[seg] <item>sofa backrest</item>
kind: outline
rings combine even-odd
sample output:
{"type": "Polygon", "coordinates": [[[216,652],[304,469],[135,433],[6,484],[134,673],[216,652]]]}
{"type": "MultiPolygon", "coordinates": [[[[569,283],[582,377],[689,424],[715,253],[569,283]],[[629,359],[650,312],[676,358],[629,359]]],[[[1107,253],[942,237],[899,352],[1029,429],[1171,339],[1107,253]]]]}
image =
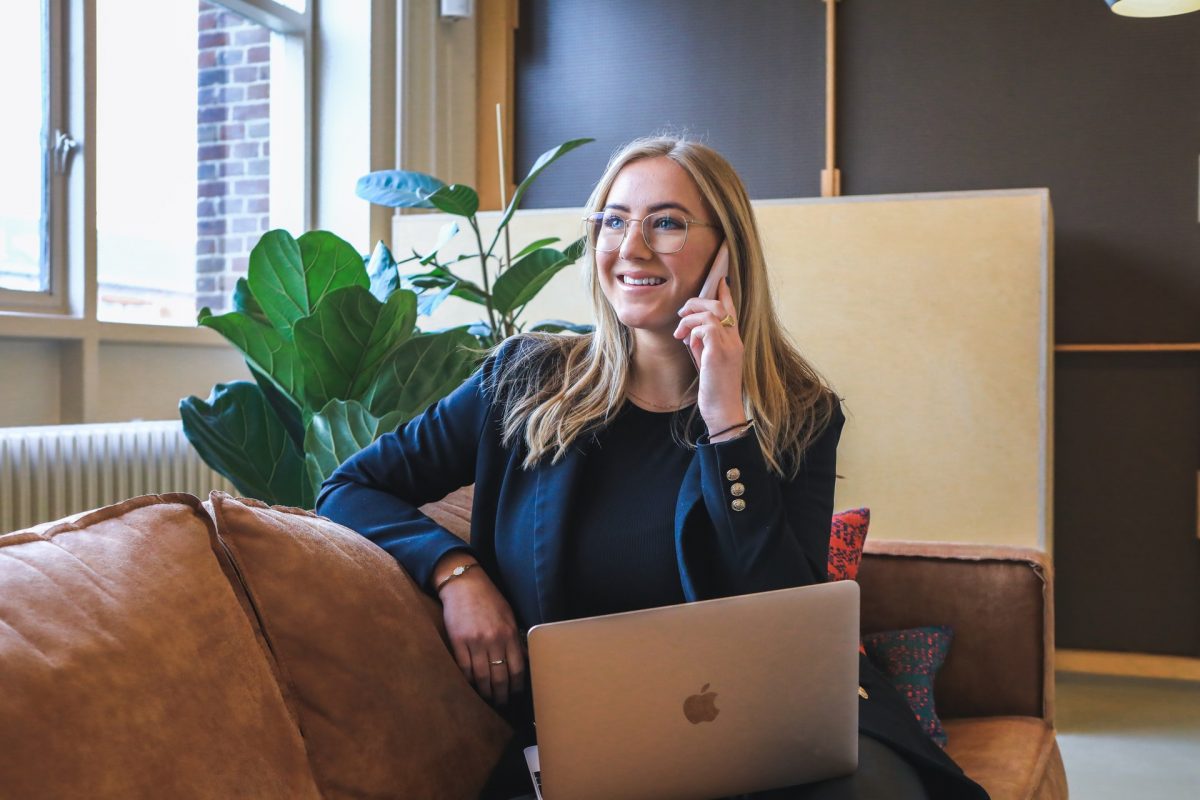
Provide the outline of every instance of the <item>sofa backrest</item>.
{"type": "Polygon", "coordinates": [[[955,633],[947,658],[935,681],[935,703],[942,718],[1012,715],[1040,717],[1054,723],[1052,571],[1045,553],[1027,548],[949,543],[868,541],[860,571],[862,629],[864,633],[934,625],[950,625],[955,633]]]}

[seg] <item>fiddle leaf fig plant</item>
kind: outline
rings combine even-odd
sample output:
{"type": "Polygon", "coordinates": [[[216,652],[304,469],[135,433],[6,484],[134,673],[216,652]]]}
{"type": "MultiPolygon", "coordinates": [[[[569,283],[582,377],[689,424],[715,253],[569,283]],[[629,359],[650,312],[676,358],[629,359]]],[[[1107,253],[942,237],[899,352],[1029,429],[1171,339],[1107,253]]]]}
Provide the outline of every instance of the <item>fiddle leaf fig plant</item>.
{"type": "Polygon", "coordinates": [[[205,307],[198,316],[200,326],[212,328],[241,350],[254,380],[217,385],[207,400],[189,396],[179,403],[185,434],[208,465],[228,478],[242,494],[276,504],[310,508],[320,485],[343,458],[417,414],[452,390],[470,374],[478,358],[478,340],[461,328],[426,334],[416,329],[418,297],[386,276],[398,266],[380,253],[374,260],[385,265],[372,274],[355,248],[329,232],[313,231],[295,239],[283,230],[265,233],[251,253],[247,277],[237,284],[232,312],[215,316],[205,307]]]}
{"type": "MultiPolygon", "coordinates": [[[[366,259],[347,242],[327,231],[312,231],[295,238],[281,229],[263,234],[250,255],[247,275],[236,282],[232,311],[218,315],[204,307],[197,324],[215,330],[242,352],[252,379],[217,385],[206,400],[191,395],[179,403],[184,432],[206,463],[230,480],[242,494],[273,504],[310,508],[323,481],[349,456],[418,414],[461,384],[475,367],[486,349],[527,328],[521,317],[527,305],[556,273],[578,259],[584,250],[582,238],[558,251],[556,238],[541,238],[511,255],[508,225],[531,182],[552,162],[591,139],[575,139],[542,154],[514,194],[485,248],[478,218],[479,196],[469,185],[449,185],[427,174],[402,171],[373,172],[359,180],[356,193],[371,202],[390,207],[435,209],[461,219],[444,224],[432,249],[398,261],[381,241],[366,259]],[[486,316],[479,323],[435,332],[421,332],[416,323],[452,296],[483,307],[486,316]],[[466,226],[475,238],[476,254],[443,259],[442,251],[466,226]],[[463,261],[478,260],[482,281],[467,280],[458,272],[463,261]],[[411,263],[416,272],[402,275],[400,266],[411,263]],[[503,235],[503,257],[496,251],[503,235]]],[[[533,326],[530,330],[584,332],[591,327],[553,319],[533,326]]]]}

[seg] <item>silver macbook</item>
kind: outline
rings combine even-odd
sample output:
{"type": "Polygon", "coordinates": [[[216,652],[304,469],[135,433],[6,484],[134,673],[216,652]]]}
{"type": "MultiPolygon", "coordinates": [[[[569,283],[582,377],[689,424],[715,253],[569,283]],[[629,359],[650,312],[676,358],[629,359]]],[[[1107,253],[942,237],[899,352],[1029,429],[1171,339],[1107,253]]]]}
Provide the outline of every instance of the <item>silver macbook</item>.
{"type": "Polygon", "coordinates": [[[843,581],[533,626],[528,636],[537,743],[526,755],[540,796],[548,800],[699,800],[809,782],[847,774],[857,768],[859,590],[856,582],[843,581]]]}

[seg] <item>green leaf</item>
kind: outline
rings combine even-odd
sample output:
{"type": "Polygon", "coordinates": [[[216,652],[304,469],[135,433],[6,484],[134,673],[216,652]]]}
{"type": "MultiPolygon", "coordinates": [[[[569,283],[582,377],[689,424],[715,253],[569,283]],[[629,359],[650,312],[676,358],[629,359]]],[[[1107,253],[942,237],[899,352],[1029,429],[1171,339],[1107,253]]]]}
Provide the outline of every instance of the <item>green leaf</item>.
{"type": "Polygon", "coordinates": [[[370,283],[360,255],[351,245],[333,234],[323,231],[308,232],[295,241],[286,231],[276,230],[265,233],[250,254],[247,280],[254,297],[273,326],[287,338],[291,338],[291,326],[298,320],[311,314],[326,295],[345,286],[369,287],[370,283]]]}
{"type": "Polygon", "coordinates": [[[385,302],[390,294],[401,284],[397,264],[391,252],[383,242],[379,240],[366,265],[371,293],[381,302],[385,302]]]}
{"type": "Polygon", "coordinates": [[[513,256],[513,261],[517,260],[533,251],[560,241],[560,237],[548,237],[536,241],[528,245],[513,256]]]}
{"type": "Polygon", "coordinates": [[[552,163],[571,151],[587,143],[595,140],[591,138],[581,138],[568,141],[543,153],[535,162],[529,173],[518,186],[500,222],[492,244],[498,239],[500,232],[508,223],[518,207],[523,196],[539,174],[552,163]]]}
{"type": "Polygon", "coordinates": [[[403,208],[434,208],[428,197],[445,185],[442,181],[424,173],[395,170],[373,171],[358,180],[355,191],[359,197],[373,203],[384,206],[403,208]]]}
{"type": "Polygon", "coordinates": [[[453,184],[439,189],[429,197],[429,202],[435,207],[444,212],[463,217],[473,217],[479,209],[479,197],[475,190],[471,187],[459,184],[453,184]]]}
{"type": "Polygon", "coordinates": [[[312,417],[304,436],[306,470],[312,493],[315,498],[321,484],[347,459],[385,433],[395,429],[401,422],[399,413],[388,414],[379,419],[371,414],[357,401],[339,401],[330,401],[318,414],[312,417]]]}
{"type": "Polygon", "coordinates": [[[217,384],[206,401],[193,396],[181,400],[179,408],[185,434],[205,462],[232,482],[241,494],[269,503],[310,508],[314,497],[307,479],[303,455],[284,429],[258,387],[248,380],[228,384],[217,384]]]}
{"type": "Polygon", "coordinates": [[[374,382],[381,365],[411,336],[416,318],[416,296],[407,290],[395,291],[383,305],[363,287],[349,287],[329,294],[314,314],[297,322],[294,328],[304,382],[304,399],[306,408],[321,409],[331,400],[359,399],[374,382]]]}
{"type": "Polygon", "coordinates": [[[311,231],[302,235],[298,241],[303,261],[304,274],[309,300],[309,314],[317,307],[325,296],[339,289],[349,286],[370,287],[370,281],[364,268],[361,254],[349,243],[328,231],[311,231]]]}
{"type": "Polygon", "coordinates": [[[590,324],[585,324],[573,323],[563,320],[545,320],[534,325],[529,329],[534,332],[559,333],[566,331],[580,334],[589,333],[594,331],[594,326],[590,324]]]}
{"type": "Polygon", "coordinates": [[[481,305],[486,305],[487,301],[486,296],[483,290],[475,284],[467,281],[459,280],[451,294],[461,299],[481,305]]]}
{"type": "Polygon", "coordinates": [[[299,355],[293,342],[288,340],[275,328],[243,312],[237,311],[215,316],[206,308],[199,314],[198,325],[215,329],[243,353],[249,365],[270,378],[280,391],[298,405],[303,393],[303,380],[300,368],[299,355]]]}
{"type": "Polygon", "coordinates": [[[555,274],[571,262],[563,252],[550,248],[543,248],[532,252],[509,268],[498,277],[493,288],[493,307],[501,313],[507,314],[528,303],[555,274]]]}
{"type": "Polygon", "coordinates": [[[404,343],[388,360],[380,370],[376,381],[362,401],[372,413],[379,416],[401,411],[403,420],[409,419],[459,386],[470,374],[480,356],[474,351],[479,342],[464,330],[458,328],[442,332],[415,336],[404,343]]]}
{"type": "Polygon", "coordinates": [[[564,251],[564,257],[568,259],[569,263],[574,263],[583,255],[586,250],[586,243],[585,238],[581,236],[567,247],[564,251]]]}
{"type": "Polygon", "coordinates": [[[267,402],[294,443],[299,448],[303,448],[304,428],[301,410],[294,399],[283,393],[270,377],[260,371],[248,360],[246,365],[267,402]]]}
{"type": "Polygon", "coordinates": [[[440,272],[431,272],[431,273],[409,276],[405,279],[406,284],[422,291],[430,289],[441,289],[448,286],[452,286],[455,282],[455,279],[440,272]]]}
{"type": "Polygon", "coordinates": [[[457,235],[460,229],[456,222],[449,222],[440,229],[438,239],[433,249],[420,260],[420,264],[427,265],[435,259],[438,252],[452,239],[457,235]]]}
{"type": "Polygon", "coordinates": [[[273,326],[282,330],[289,328],[293,317],[288,312],[291,306],[307,305],[307,294],[303,279],[303,264],[298,243],[287,231],[277,229],[268,232],[261,237],[252,250],[249,259],[247,285],[258,305],[273,326]]]}
{"type": "Polygon", "coordinates": [[[236,281],[233,299],[233,306],[236,311],[241,311],[262,324],[269,324],[269,321],[251,292],[246,277],[241,277],[236,281]]]}

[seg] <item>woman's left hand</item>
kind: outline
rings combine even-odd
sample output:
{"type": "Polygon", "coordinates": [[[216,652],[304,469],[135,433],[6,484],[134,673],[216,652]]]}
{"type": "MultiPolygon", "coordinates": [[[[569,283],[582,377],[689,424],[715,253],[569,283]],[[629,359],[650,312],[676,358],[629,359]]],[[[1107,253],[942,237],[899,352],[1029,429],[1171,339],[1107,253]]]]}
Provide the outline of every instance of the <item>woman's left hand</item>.
{"type": "Polygon", "coordinates": [[[711,433],[745,421],[746,417],[743,405],[743,345],[738,329],[731,292],[725,281],[718,283],[718,291],[716,300],[706,300],[696,297],[689,299],[680,310],[681,321],[674,333],[675,338],[685,342],[699,367],[698,409],[711,433]],[[727,316],[735,318],[732,326],[722,325],[720,321],[727,316]]]}

